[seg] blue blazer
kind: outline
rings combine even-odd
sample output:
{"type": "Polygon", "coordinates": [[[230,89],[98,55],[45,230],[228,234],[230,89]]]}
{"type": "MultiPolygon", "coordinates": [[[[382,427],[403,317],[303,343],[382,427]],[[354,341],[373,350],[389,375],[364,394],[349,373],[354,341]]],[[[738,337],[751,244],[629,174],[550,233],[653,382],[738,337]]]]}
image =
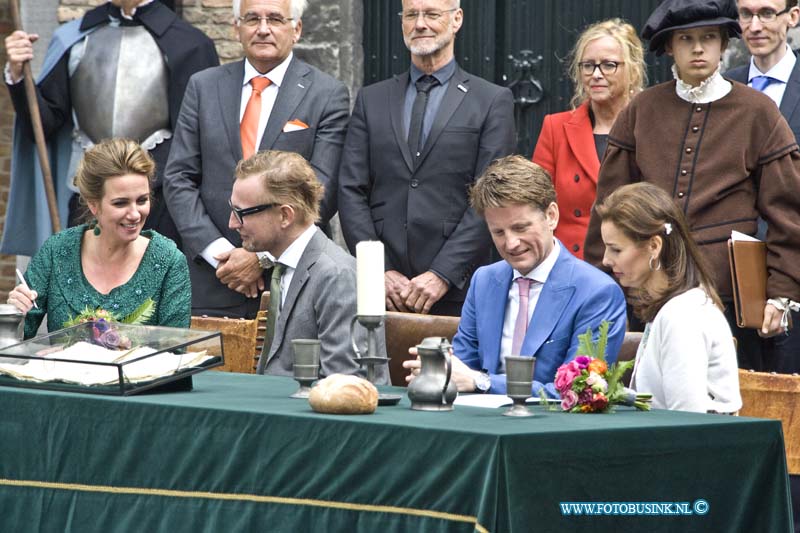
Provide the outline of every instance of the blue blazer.
{"type": "MultiPolygon", "coordinates": [[[[559,366],[575,357],[578,344],[578,336],[590,328],[595,332],[603,319],[612,322],[607,350],[608,363],[615,361],[623,340],[626,327],[626,307],[624,295],[617,283],[604,273],[572,255],[561,245],[559,256],[541,292],[522,346],[522,354],[535,356],[533,395],[544,385],[549,396],[558,397],[553,384],[556,371],[559,366]]],[[[501,261],[478,269],[473,277],[463,309],[457,333],[453,340],[454,352],[465,364],[476,370],[484,369],[491,375],[491,393],[506,393],[505,374],[499,374],[500,348],[508,294],[512,280],[513,269],[507,262],[501,261]]]]}

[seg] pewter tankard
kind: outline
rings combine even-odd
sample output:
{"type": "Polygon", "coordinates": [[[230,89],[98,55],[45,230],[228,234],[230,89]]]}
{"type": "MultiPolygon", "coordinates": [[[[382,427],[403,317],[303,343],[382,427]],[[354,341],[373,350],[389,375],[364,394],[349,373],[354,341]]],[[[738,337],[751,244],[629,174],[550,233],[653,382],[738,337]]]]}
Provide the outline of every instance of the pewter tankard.
{"type": "Polygon", "coordinates": [[[23,331],[22,327],[24,320],[24,316],[15,306],[8,304],[0,304],[0,348],[21,342],[23,335],[23,331]]]}
{"type": "Polygon", "coordinates": [[[408,385],[408,396],[411,403],[411,409],[430,411],[449,411],[453,409],[453,403],[458,393],[456,384],[451,380],[452,366],[450,351],[451,346],[447,339],[442,337],[427,337],[416,347],[421,361],[420,374],[408,385]]]}

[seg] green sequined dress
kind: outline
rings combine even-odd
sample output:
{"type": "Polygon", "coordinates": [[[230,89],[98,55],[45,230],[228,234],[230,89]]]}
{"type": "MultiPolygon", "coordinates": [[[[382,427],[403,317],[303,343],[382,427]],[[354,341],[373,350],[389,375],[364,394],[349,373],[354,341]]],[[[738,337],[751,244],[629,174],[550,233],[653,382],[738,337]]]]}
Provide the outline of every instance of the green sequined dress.
{"type": "Polygon", "coordinates": [[[64,230],[48,239],[32,259],[25,276],[30,287],[38,292],[37,304],[40,309],[32,308],[25,318],[25,338],[33,338],[46,312],[48,318],[47,327],[48,331],[60,330],[66,322],[87,308],[93,309],[102,308],[121,319],[131,314],[149,297],[156,302],[156,310],[145,324],[189,328],[191,316],[191,285],[185,256],[178,250],[174,242],[152,230],[145,230],[141,234],[150,240],[138,269],[128,282],[115,288],[105,295],[100,293],[88,282],[83,273],[81,263],[81,245],[82,237],[88,226],[84,224],[64,230]]]}

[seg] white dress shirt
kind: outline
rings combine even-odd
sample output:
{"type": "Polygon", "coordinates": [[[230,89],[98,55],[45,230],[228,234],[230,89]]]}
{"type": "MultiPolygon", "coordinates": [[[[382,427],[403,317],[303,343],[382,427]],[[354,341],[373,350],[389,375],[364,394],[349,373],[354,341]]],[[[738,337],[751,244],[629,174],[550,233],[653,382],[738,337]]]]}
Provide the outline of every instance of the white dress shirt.
{"type": "Polygon", "coordinates": [[[316,225],[312,224],[292,242],[277,260],[268,252],[264,252],[273,262],[282,264],[286,267],[280,279],[281,293],[281,299],[280,308],[282,308],[284,303],[294,274],[301,258],[308,244],[318,229],[316,225]]]}
{"type": "MultiPolygon", "coordinates": [[[[520,303],[519,289],[515,280],[521,277],[529,278],[537,282],[531,284],[530,288],[528,310],[528,321],[529,325],[544,285],[559,256],[560,248],[558,241],[554,239],[554,246],[546,258],[534,269],[524,276],[517,270],[513,270],[511,287],[509,289],[504,320],[500,350],[500,373],[505,373],[505,357],[511,354],[515,325],[520,303]]],[[[534,355],[532,354],[519,354],[523,355],[534,355]]]]}
{"type": "MultiPolygon", "coordinates": [[[[241,121],[252,92],[251,79],[258,76],[268,77],[271,83],[261,94],[261,110],[256,141],[256,149],[260,144],[270,115],[278,94],[279,89],[282,84],[289,65],[293,57],[292,51],[287,58],[269,72],[262,75],[250,64],[249,60],[244,59],[244,73],[240,106],[239,121],[241,121]]],[[[220,237],[208,245],[200,254],[213,268],[218,268],[219,262],[213,257],[219,254],[233,250],[235,246],[224,237],[220,237]]]]}
{"type": "Polygon", "coordinates": [[[795,65],[796,61],[795,55],[787,43],[786,46],[786,52],[781,60],[765,73],[762,73],[755,64],[754,58],[751,56],[748,78],[748,85],[752,87],[752,79],[757,76],[768,76],[777,80],[770,83],[762,92],[770,97],[779,108],[787,85],[787,84],[795,65]]]}

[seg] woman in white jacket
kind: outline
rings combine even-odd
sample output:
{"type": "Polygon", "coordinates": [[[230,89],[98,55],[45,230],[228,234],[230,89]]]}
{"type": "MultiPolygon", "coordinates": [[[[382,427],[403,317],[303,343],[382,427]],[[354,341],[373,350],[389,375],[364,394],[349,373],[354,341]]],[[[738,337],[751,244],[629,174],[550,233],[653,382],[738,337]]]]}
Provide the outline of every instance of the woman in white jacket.
{"type": "Polygon", "coordinates": [[[741,406],[735,345],[711,277],[688,230],[684,215],[664,190],[650,183],[637,183],[621,187],[610,195],[597,207],[605,250],[603,264],[611,269],[621,285],[627,289],[627,296],[636,314],[647,325],[636,356],[631,386],[638,391],[653,393],[653,408],[701,412],[735,413],[741,406]]]}

